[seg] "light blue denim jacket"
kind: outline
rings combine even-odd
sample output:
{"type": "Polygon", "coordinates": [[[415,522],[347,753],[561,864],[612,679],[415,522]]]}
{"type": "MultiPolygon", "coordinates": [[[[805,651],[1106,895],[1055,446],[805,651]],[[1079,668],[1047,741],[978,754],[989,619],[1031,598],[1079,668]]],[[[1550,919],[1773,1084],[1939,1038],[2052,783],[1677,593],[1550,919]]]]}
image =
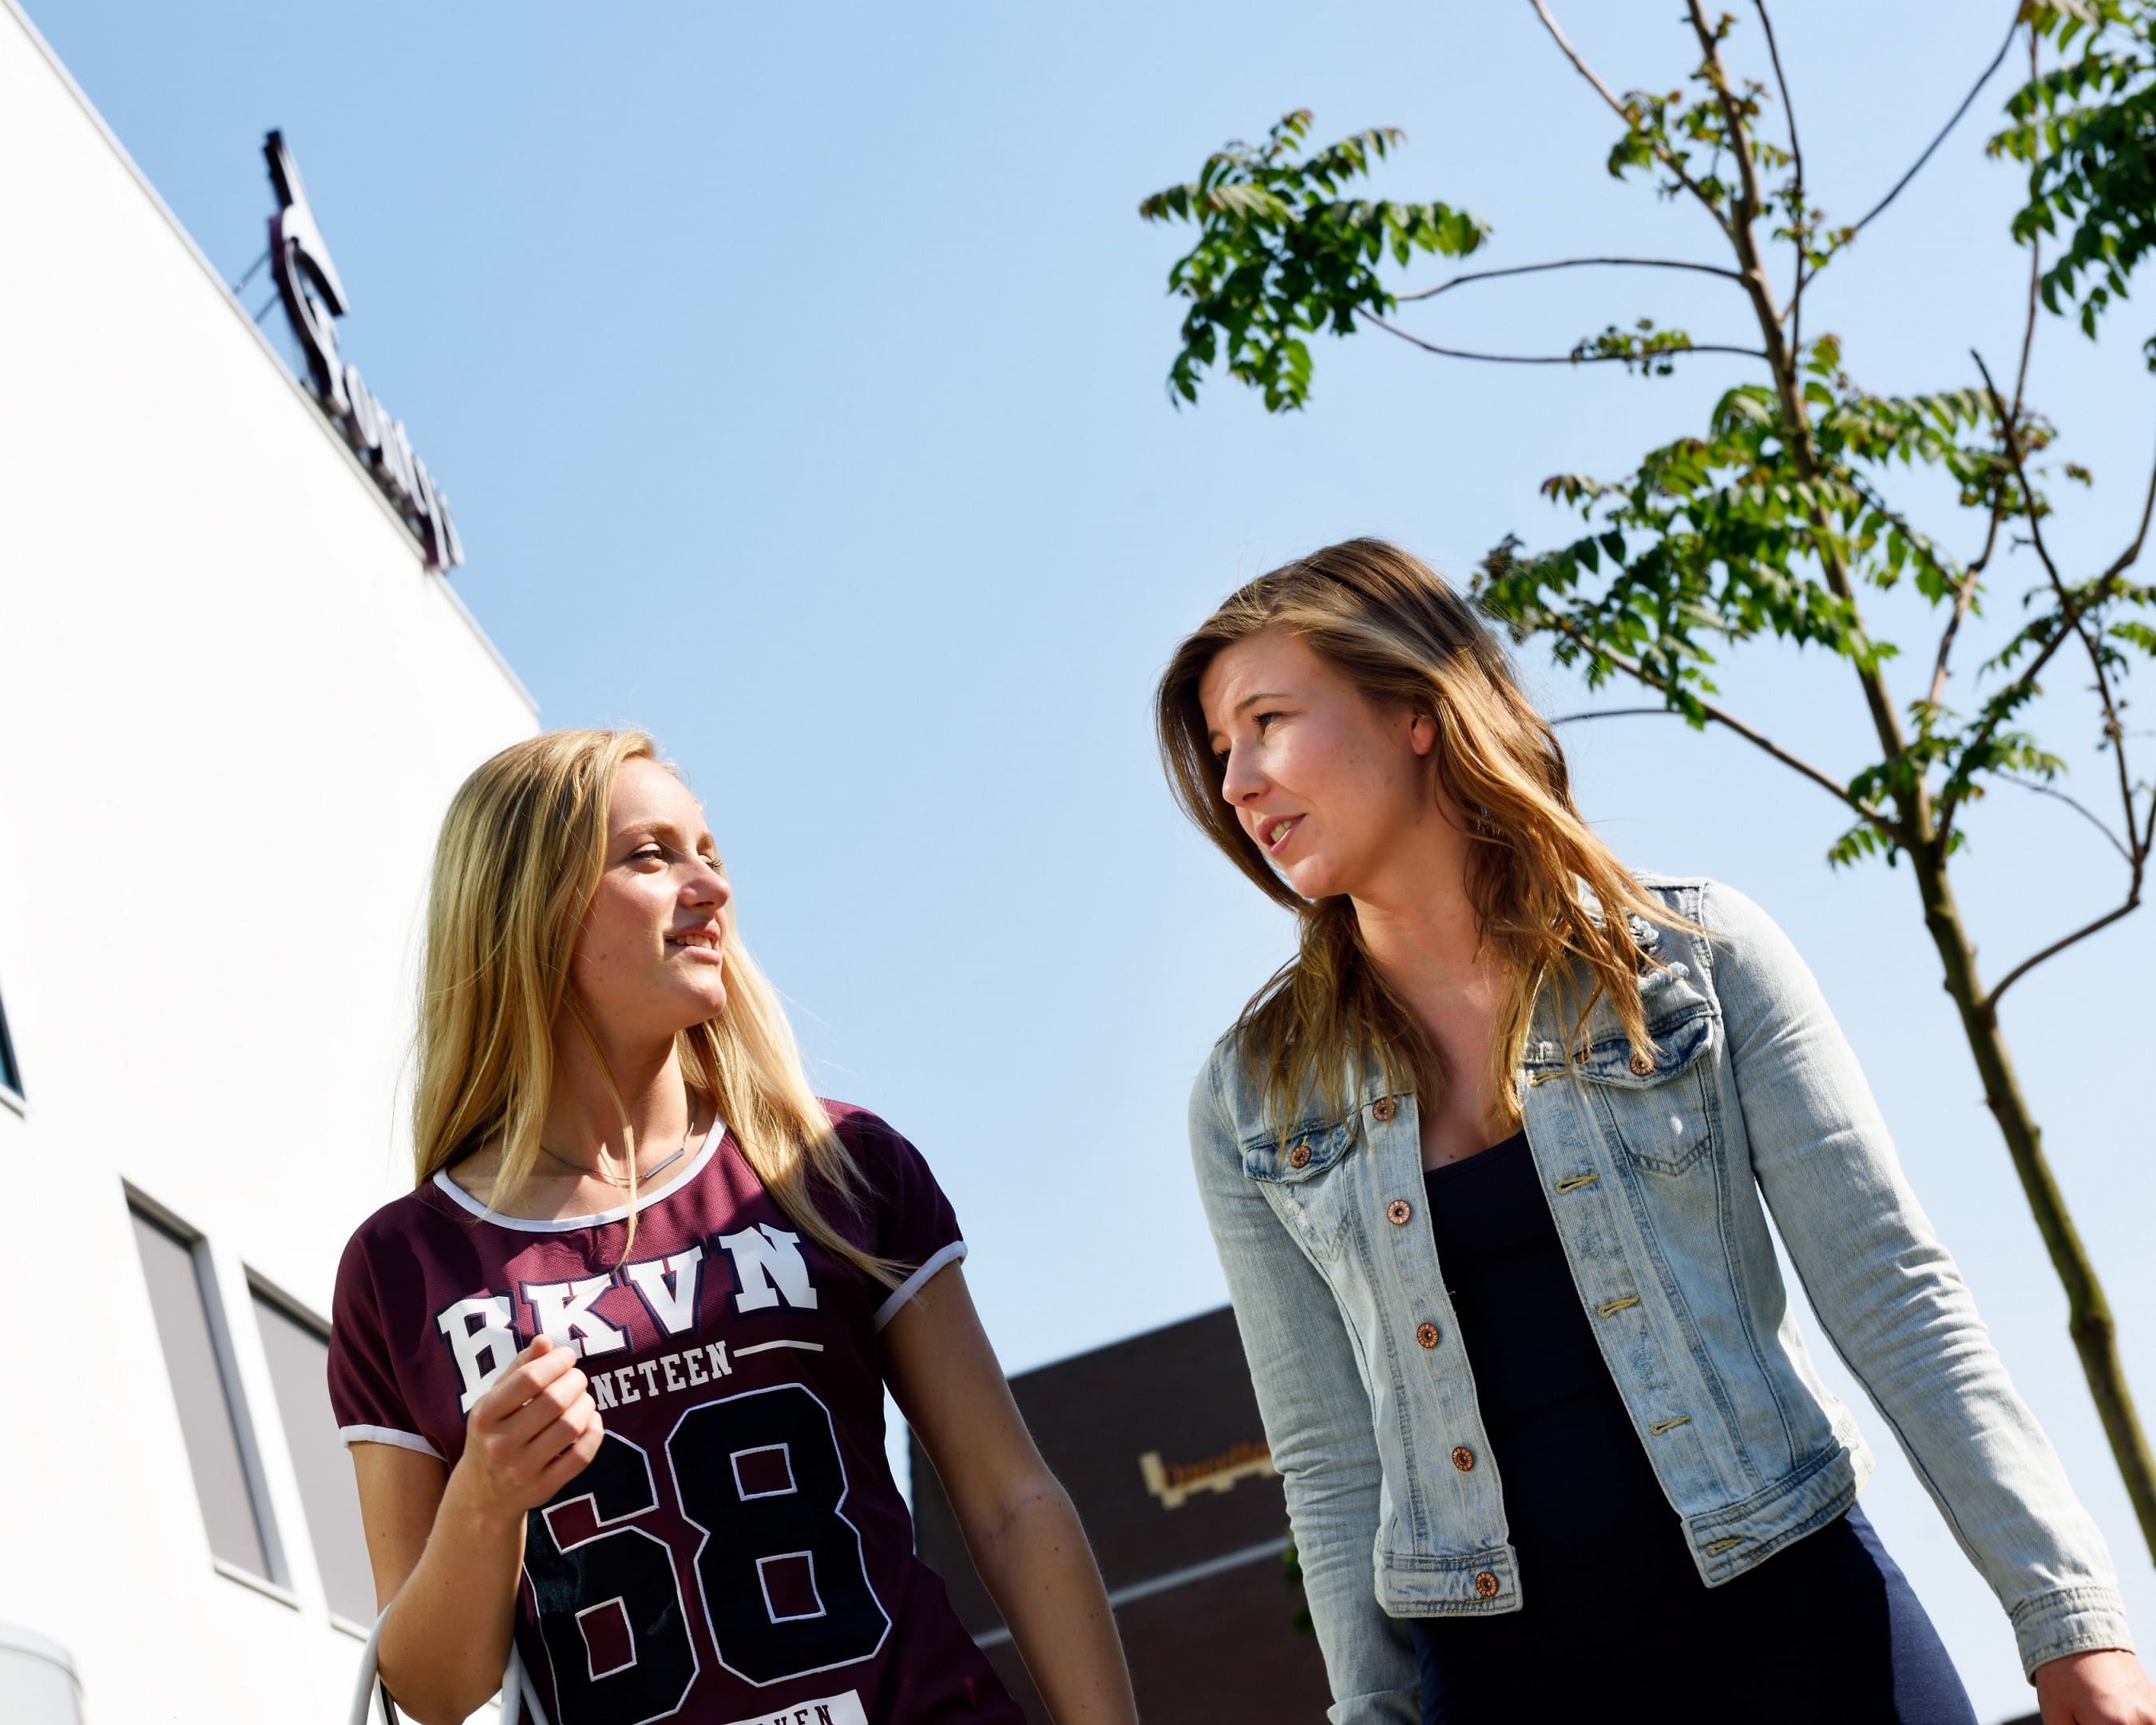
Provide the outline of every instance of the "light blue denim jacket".
{"type": "MultiPolygon", "coordinates": [[[[2025,1669],[2076,1650],[2132,1645],[2105,1543],[2004,1369],[1959,1274],[1910,1191],[1860,1066],[1799,954],[1758,906],[1716,882],[1640,876],[1648,893],[1712,937],[1634,922],[1634,937],[1655,961],[1639,982],[1656,1060],[1640,1070],[1609,1004],[1597,1003],[1573,1063],[1553,989],[1539,999],[1522,1074],[1527,1134],[1575,1283],[1613,1377],[1707,1586],[1736,1577],[1845,1511],[1874,1465],[1853,1417],[1818,1381],[1790,1312],[1766,1220],[1770,1211],[1825,1332],[1883,1414],[1963,1547],[2008,1610],[2025,1669]]],[[[1387,1089],[1373,1060],[1339,1111],[1312,1101],[1281,1136],[1229,1038],[1218,1045],[1195,1085],[1189,1125],[1199,1184],[1227,1278],[1276,1465],[1283,1476],[1308,1599],[1331,1678],[1335,1725],[1419,1721],[1416,1666],[1404,1618],[1511,1612],[1523,1604],[1501,1491],[1424,1209],[1416,1097],[1387,1089]],[[1463,1444],[1483,1461],[1463,1472],[1449,1458],[1463,1444]]]]}

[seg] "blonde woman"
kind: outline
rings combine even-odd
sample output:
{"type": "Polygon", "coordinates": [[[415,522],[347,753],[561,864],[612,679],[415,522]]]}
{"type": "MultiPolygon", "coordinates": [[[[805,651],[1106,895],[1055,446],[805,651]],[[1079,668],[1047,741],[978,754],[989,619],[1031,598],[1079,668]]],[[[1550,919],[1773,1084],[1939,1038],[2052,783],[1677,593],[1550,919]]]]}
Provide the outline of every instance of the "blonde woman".
{"type": "Polygon", "coordinates": [[[1246,585],[1180,646],[1160,684],[1157,716],[1167,770],[1183,807],[1255,886],[1298,916],[1301,948],[1217,1046],[1194,1088],[1190,1127],[1198,1177],[1289,1502],[1307,1594],[1336,1697],[1332,1721],[1876,1721],[1972,1725],[1969,1702],[1924,1612],[1853,1503],[1872,1462],[1851,1414],[1820,1387],[1793,1325],[1766,1221],[1770,1210],[1826,1332],[1876,1402],[2008,1615],[2048,1725],[2153,1725],[2156,1696],[2135,1661],[2104,1543],[2005,1374],[1956,1271],[1904,1182],[1861,1071],[1800,959],[1758,908],[1721,884],[1629,874],[1580,818],[1558,744],[1473,610],[1423,564],[1387,544],[1336,545],[1246,585]]]}
{"type": "Polygon", "coordinates": [[[551,1725],[814,1722],[814,1725],[1022,1725],[1016,1708],[913,1550],[909,1517],[884,1460],[886,1383],[934,1461],[979,1568],[1058,1725],[1130,1725],[1135,1712],[1104,1589],[1070,1504],[1029,1441],[965,1289],[957,1222],[920,1153],[873,1114],[813,1096],[778,1002],[737,939],[730,886],[698,803],[639,732],[551,732],[505,750],[470,776],[449,808],[435,857],[418,1038],[416,1188],[357,1230],[338,1276],[330,1365],[331,1394],[354,1463],[379,1601],[381,1676],[403,1711],[424,1725],[463,1719],[496,1689],[515,1643],[524,1698],[551,1725]]]}

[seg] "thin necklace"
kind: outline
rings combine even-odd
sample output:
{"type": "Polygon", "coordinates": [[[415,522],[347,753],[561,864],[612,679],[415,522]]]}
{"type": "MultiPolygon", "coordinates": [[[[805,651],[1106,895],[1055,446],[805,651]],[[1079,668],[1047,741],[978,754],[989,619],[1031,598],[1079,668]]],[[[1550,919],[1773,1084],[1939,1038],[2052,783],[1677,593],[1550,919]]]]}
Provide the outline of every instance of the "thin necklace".
{"type": "MultiPolygon", "coordinates": [[[[682,1158],[696,1134],[700,1111],[693,1104],[688,1130],[680,1145],[674,1151],[637,1175],[635,1183],[645,1183],[682,1158]]],[[[632,1183],[630,1180],[620,1178],[563,1156],[546,1146],[542,1141],[537,1145],[542,1153],[556,1161],[588,1177],[598,1178],[619,1189],[628,1190],[632,1183]]]]}

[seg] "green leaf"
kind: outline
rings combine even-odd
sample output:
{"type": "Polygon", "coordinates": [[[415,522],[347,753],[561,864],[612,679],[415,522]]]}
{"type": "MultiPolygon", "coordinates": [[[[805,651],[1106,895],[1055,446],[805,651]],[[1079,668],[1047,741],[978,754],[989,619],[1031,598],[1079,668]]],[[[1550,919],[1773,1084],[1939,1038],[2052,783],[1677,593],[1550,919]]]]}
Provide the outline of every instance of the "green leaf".
{"type": "MultiPolygon", "coordinates": [[[[2013,222],[2013,234],[2024,244],[2065,233],[2065,243],[2041,279],[2043,303],[2055,314],[2072,314],[2084,331],[2093,337],[2105,313],[2126,299],[2133,271],[2156,249],[2156,8],[2145,0],[2094,0],[2088,5],[2041,4],[2029,9],[2032,27],[2054,42],[2065,58],[2024,84],[2006,104],[2010,124],[1989,141],[1989,153],[2028,165],[2027,201],[2013,222]]],[[[2150,362],[2156,366],[2156,339],[2151,339],[2150,362]]]]}
{"type": "Polygon", "coordinates": [[[1378,270],[1386,259],[1404,266],[1418,254],[1462,256],[1481,246],[1490,231],[1480,219],[1440,203],[1409,203],[1344,198],[1342,191],[1404,141],[1396,128],[1372,128],[1317,149],[1301,148],[1312,120],[1308,110],[1295,110],[1276,122],[1260,146],[1231,143],[1207,160],[1196,180],[1152,194],[1138,205],[1143,219],[1195,225],[1194,244],[1169,269],[1168,290],[1188,302],[1168,381],[1172,398],[1195,402],[1203,374],[1217,367],[1260,393],[1269,412],[1298,409],[1307,402],[1314,365],[1306,335],[1352,336],[1362,315],[1383,316],[1396,303],[1378,270]]]}

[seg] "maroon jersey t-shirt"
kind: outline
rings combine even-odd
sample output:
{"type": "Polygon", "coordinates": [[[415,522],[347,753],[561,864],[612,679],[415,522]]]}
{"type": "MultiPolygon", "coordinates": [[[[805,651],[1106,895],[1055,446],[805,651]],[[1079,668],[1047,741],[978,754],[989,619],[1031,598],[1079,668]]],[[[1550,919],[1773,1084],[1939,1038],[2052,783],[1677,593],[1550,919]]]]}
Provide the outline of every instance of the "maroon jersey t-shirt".
{"type": "Polygon", "coordinates": [[[352,1236],[337,1276],[329,1368],[331,1399],[346,1442],[388,1442],[458,1461],[470,1407],[536,1333],[578,1350],[607,1433],[590,1466],[529,1517],[515,1637],[525,1673],[549,1725],[635,1725],[670,1717],[701,1725],[1023,1725],[1023,1717],[957,1620],[939,1579],[915,1557],[911,1517],[886,1466],[879,1331],[931,1276],[966,1252],[952,1208],[916,1149],[872,1113],[829,1103],[834,1126],[864,1176],[859,1214],[826,1201],[822,1212],[854,1244],[911,1269],[896,1291],[880,1286],[794,1230],[722,1127],[711,1132],[688,1166],[640,1197],[636,1235],[624,1258],[624,1212],[544,1223],[492,1215],[444,1176],[376,1212],[352,1236]]]}

